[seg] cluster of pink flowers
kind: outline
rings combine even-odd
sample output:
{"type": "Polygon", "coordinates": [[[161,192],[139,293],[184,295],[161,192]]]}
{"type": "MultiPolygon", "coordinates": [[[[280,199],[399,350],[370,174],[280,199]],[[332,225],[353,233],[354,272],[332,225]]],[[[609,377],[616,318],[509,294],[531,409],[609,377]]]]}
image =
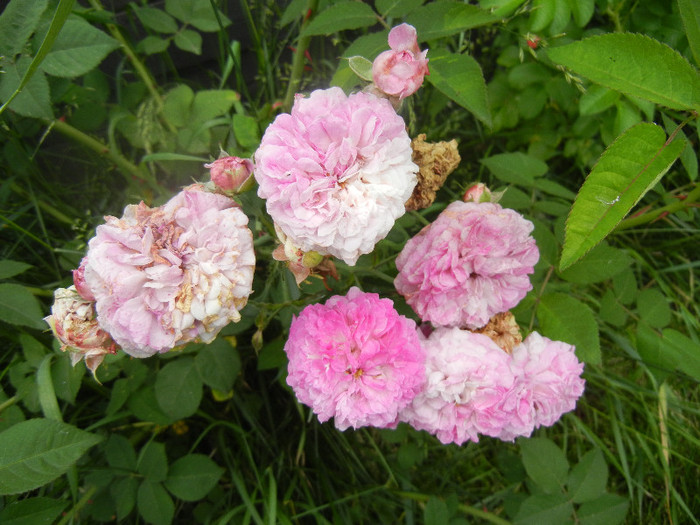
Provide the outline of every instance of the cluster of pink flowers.
{"type": "Polygon", "coordinates": [[[183,190],[161,207],[151,208],[143,204],[127,206],[121,218],[107,217],[89,244],[89,249],[74,277],[76,298],[65,308],[63,295],[58,295],[52,314],[47,320],[64,345],[71,347],[80,355],[100,344],[100,337],[91,337],[91,345],[77,344],[75,334],[90,330],[105,336],[104,344],[119,345],[129,356],[144,357],[164,352],[191,341],[210,342],[227,323],[241,319],[239,311],[246,303],[251,292],[255,261],[251,233],[247,226],[248,218],[230,198],[203,190],[203,186],[195,184],[183,190]],[[60,330],[68,321],[80,317],[83,327],[73,323],[70,330],[60,330]]]}

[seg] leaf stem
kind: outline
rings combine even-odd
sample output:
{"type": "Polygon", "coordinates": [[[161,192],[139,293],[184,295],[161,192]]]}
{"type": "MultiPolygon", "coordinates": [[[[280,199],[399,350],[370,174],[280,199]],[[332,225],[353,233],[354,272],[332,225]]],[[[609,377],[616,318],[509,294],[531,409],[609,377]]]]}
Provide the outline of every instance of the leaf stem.
{"type": "Polygon", "coordinates": [[[78,513],[85,505],[89,503],[91,499],[97,490],[97,486],[92,486],[87,490],[83,496],[73,507],[70,511],[66,512],[62,519],[56,525],[65,525],[70,522],[76,518],[78,513]]]}
{"type": "Polygon", "coordinates": [[[700,185],[696,185],[691,192],[686,195],[685,199],[673,203],[643,214],[625,219],[619,223],[613,232],[616,232],[652,222],[660,216],[664,214],[671,214],[690,207],[700,199],[700,185]]]}
{"type": "MultiPolygon", "coordinates": [[[[304,67],[305,53],[309,46],[311,36],[300,36],[298,42],[292,65],[292,70],[287,90],[283,104],[283,111],[289,112],[293,103],[294,96],[301,83],[301,79],[304,67]]],[[[303,22],[300,29],[300,35],[301,35],[311,19],[311,14],[315,13],[318,6],[318,0],[308,0],[303,22]]]]}

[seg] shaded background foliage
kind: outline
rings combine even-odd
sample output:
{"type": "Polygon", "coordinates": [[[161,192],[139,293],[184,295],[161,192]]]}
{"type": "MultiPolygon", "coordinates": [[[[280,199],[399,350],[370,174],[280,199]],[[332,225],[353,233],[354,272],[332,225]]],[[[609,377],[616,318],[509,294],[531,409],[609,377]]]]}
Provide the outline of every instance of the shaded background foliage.
{"type": "Polygon", "coordinates": [[[464,9],[462,2],[412,0],[251,2],[59,2],[22,2],[22,23],[0,33],[2,48],[0,99],[6,102],[31,58],[37,54],[57,7],[72,10],[53,50],[68,46],[59,39],[85,31],[84,41],[104,46],[91,63],[45,66],[26,87],[36,100],[18,99],[0,115],[0,220],[0,333],[3,339],[0,402],[0,521],[15,523],[142,521],[150,523],[462,523],[480,520],[496,523],[644,523],[697,522],[699,327],[697,276],[698,208],[684,204],[697,188],[697,108],[671,109],[589,80],[552,62],[548,49],[599,34],[626,32],[649,36],[677,50],[688,62],[698,64],[698,9],[690,0],[662,1],[483,0],[464,9]],[[204,163],[218,156],[220,148],[240,156],[252,155],[265,128],[288,101],[290,79],[304,92],[334,83],[348,89],[362,84],[345,59],[358,54],[370,59],[385,48],[388,28],[405,20],[416,25],[431,60],[429,82],[401,109],[412,136],[424,131],[430,141],[458,139],[462,162],[429,209],[404,215],[386,239],[352,269],[338,262],[339,280],[312,278],[298,289],[289,271],[269,256],[276,245],[271,222],[253,191],[239,196],[256,238],[257,266],[254,293],[240,323],[227,327],[212,345],[195,345],[152,359],[108,358],[94,379],[62,353],[40,319],[48,313],[54,288],[68,285],[89,239],[105,214],[119,215],[127,203],[159,204],[192,179],[205,180],[204,163]],[[576,411],[531,439],[511,444],[487,440],[461,447],[440,445],[434,438],[407,428],[338,432],[297,404],[285,383],[286,359],[282,350],[291,318],[304,307],[355,285],[393,299],[400,313],[416,318],[393,287],[394,258],[406,240],[477,180],[506,191],[502,203],[532,219],[541,255],[529,296],[514,310],[521,327],[577,344],[579,357],[586,362],[587,390],[576,411]],[[640,218],[627,220],[582,260],[562,271],[560,265],[566,220],[579,189],[603,152],[620,136],[643,122],[660,124],[669,135],[688,116],[680,158],[631,212],[640,218]],[[300,33],[309,37],[306,59],[294,65],[300,33]],[[39,451],[46,462],[36,465],[25,459],[39,451]],[[17,462],[30,469],[13,482],[17,462]]]}

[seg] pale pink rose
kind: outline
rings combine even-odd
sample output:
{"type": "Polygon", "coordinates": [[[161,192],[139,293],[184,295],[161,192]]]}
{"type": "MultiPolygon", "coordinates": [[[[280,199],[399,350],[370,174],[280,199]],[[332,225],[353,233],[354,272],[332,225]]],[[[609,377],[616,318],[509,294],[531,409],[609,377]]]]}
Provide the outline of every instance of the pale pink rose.
{"type": "Polygon", "coordinates": [[[429,75],[427,54],[428,50],[420,51],[417,42],[417,34],[415,28],[407,23],[393,27],[389,34],[388,41],[391,50],[383,52],[375,58],[372,67],[372,74],[374,83],[380,91],[393,96],[397,96],[402,99],[414,93],[421,87],[425,75],[429,75]]]}
{"type": "Polygon", "coordinates": [[[51,328],[56,338],[60,341],[62,351],[69,350],[73,366],[83,358],[88,368],[94,373],[103,360],[105,355],[116,353],[116,346],[110,335],[100,328],[95,315],[94,302],[83,299],[73,285],[66,289],[60,288],[54,291],[54,303],[51,309],[51,315],[44,318],[51,328]]]}
{"type": "Polygon", "coordinates": [[[310,304],[292,321],[289,336],[284,348],[289,360],[287,382],[293,389],[299,401],[311,407],[321,422],[334,418],[335,426],[340,430],[365,426],[392,427],[396,425],[398,414],[413,398],[425,380],[424,353],[419,343],[415,322],[397,313],[390,299],[380,299],[377,294],[363,292],[353,286],[345,296],[334,296],[324,304],[310,304]]]}
{"type": "Polygon", "coordinates": [[[215,161],[204,166],[210,169],[210,175],[212,181],[216,187],[226,192],[231,192],[235,193],[240,191],[246,186],[246,182],[251,178],[253,171],[253,162],[249,159],[243,159],[233,156],[226,156],[220,158],[215,161]]]}
{"type": "Polygon", "coordinates": [[[324,255],[333,255],[353,266],[360,255],[371,252],[377,242],[386,236],[397,218],[405,213],[404,203],[411,195],[416,182],[417,167],[411,160],[412,150],[403,119],[397,115],[388,101],[366,93],[357,93],[347,97],[340,88],[314,91],[308,98],[297,96],[291,114],[280,114],[267,129],[255,154],[255,177],[259,185],[258,195],[266,200],[267,211],[292,244],[304,252],[314,251],[324,255]]]}
{"type": "Polygon", "coordinates": [[[210,342],[227,323],[241,319],[239,311],[246,303],[251,290],[255,261],[251,233],[247,226],[248,219],[232,200],[222,195],[207,192],[199,185],[192,185],[182,191],[161,207],[150,208],[144,204],[127,206],[122,218],[106,217],[106,224],[99,226],[95,237],[90,241],[84,272],[84,281],[96,299],[96,308],[99,323],[127,353],[135,357],[146,357],[192,341],[210,342]]]}
{"type": "Polygon", "coordinates": [[[81,261],[80,265],[77,269],[73,270],[73,279],[75,288],[82,298],[88,301],[96,301],[94,296],[85,282],[84,276],[85,266],[88,260],[84,257],[81,261]]]}
{"type": "Polygon", "coordinates": [[[585,381],[581,376],[584,366],[575,356],[575,347],[564,342],[554,341],[542,336],[536,332],[532,332],[522,343],[514,348],[512,355],[512,369],[516,375],[519,386],[528,392],[523,397],[520,409],[523,413],[529,409],[535,428],[542,426],[551,426],[565,413],[574,409],[578,400],[584,391],[585,381]]]}
{"type": "Polygon", "coordinates": [[[528,275],[533,273],[539,254],[535,241],[531,235],[533,225],[516,212],[494,203],[457,202],[452,203],[428,226],[407,242],[395,262],[399,272],[394,282],[396,289],[423,320],[441,326],[453,326],[474,329],[484,326],[494,314],[505,312],[516,305],[532,287],[528,275]]]}
{"type": "Polygon", "coordinates": [[[425,387],[400,414],[400,420],[408,423],[418,430],[425,430],[435,435],[443,444],[454,443],[460,445],[467,441],[478,441],[479,435],[498,436],[508,422],[509,414],[502,410],[503,402],[513,388],[515,378],[509,366],[510,357],[487,336],[455,328],[438,327],[427,337],[420,335],[422,345],[427,356],[426,367],[427,381],[425,387]]]}
{"type": "Polygon", "coordinates": [[[470,202],[469,201],[478,203],[483,201],[487,202],[491,201],[491,192],[485,184],[481,183],[476,183],[470,187],[466,190],[462,200],[466,202],[470,202]]]}

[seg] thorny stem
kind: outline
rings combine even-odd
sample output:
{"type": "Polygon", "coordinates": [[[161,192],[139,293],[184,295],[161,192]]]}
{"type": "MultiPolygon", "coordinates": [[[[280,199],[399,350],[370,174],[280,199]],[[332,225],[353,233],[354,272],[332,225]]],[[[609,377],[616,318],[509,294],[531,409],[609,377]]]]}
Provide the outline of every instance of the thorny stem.
{"type": "MultiPolygon", "coordinates": [[[[292,65],[292,70],[288,87],[283,104],[283,110],[289,112],[293,103],[294,96],[301,83],[301,79],[304,67],[305,53],[309,46],[311,36],[300,36],[298,42],[292,65]]],[[[300,29],[301,35],[311,19],[311,14],[315,13],[318,5],[318,0],[308,0],[303,22],[300,29]]]]}

